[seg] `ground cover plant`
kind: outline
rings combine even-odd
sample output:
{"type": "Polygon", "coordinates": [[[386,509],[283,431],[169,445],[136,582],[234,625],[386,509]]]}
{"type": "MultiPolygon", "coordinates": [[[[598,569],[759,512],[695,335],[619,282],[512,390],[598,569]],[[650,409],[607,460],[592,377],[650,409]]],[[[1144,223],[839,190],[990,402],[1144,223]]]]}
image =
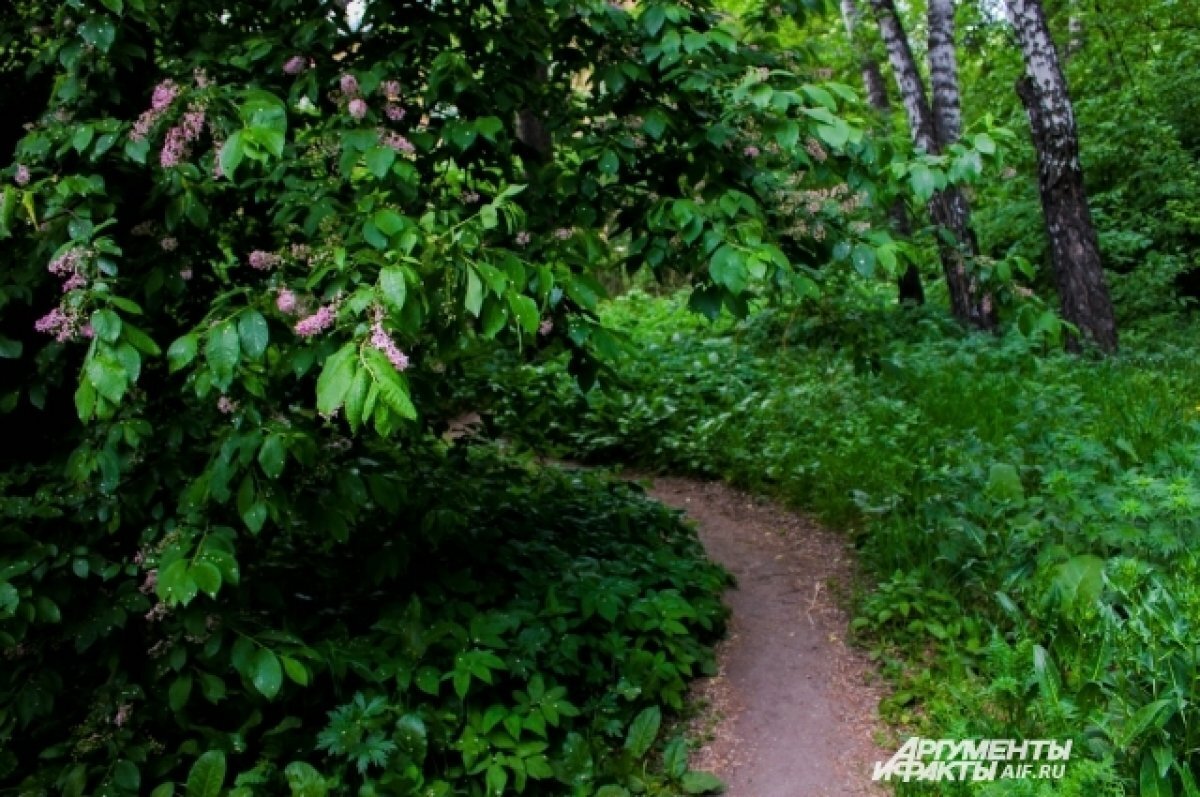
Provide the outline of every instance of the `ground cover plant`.
{"type": "MultiPolygon", "coordinates": [[[[603,317],[627,336],[629,348],[597,390],[583,393],[557,360],[484,372],[481,390],[491,397],[493,431],[564,456],[705,474],[785,499],[853,532],[879,587],[861,597],[854,626],[895,682],[884,711],[893,721],[938,738],[1072,738],[1077,752],[1066,781],[1043,786],[1053,793],[1157,793],[1152,788],[1194,790],[1196,646],[1200,633],[1194,540],[1199,513],[1200,371],[1190,349],[1194,323],[1178,316],[1172,337],[1130,335],[1124,356],[1104,362],[1080,362],[1014,331],[1005,337],[965,336],[941,312],[905,313],[877,291],[823,307],[776,308],[742,324],[728,318],[713,325],[687,312],[681,299],[634,293],[610,304],[603,317]]],[[[1038,794],[1037,785],[1011,783],[978,793],[1038,794]]],[[[902,793],[958,794],[944,782],[902,793]]]]}
{"type": "MultiPolygon", "coordinates": [[[[5,719],[12,732],[1,759],[5,776],[21,794],[225,793],[366,794],[557,794],[633,785],[644,793],[694,793],[713,787],[712,776],[688,771],[684,742],[659,737],[663,710],[681,709],[686,681],[711,667],[710,644],[722,630],[724,573],[706,560],[692,530],[636,490],[591,476],[502,461],[489,449],[412,452],[403,471],[372,472],[390,452],[356,447],[324,454],[327,467],[339,470],[338,487],[354,495],[371,533],[353,532],[337,544],[322,525],[301,520],[323,502],[296,508],[294,537],[245,547],[232,563],[233,528],[212,526],[193,557],[175,537],[145,540],[134,565],[101,545],[85,551],[42,541],[7,566],[6,633],[22,635],[6,656],[5,719]],[[153,591],[181,561],[196,577],[195,590],[214,591],[207,574],[241,587],[218,607],[198,599],[167,609],[153,591]]],[[[30,542],[72,510],[68,499],[43,511],[22,537],[9,530],[5,543],[30,542]]],[[[29,503],[13,497],[3,503],[10,517],[29,503]]]]}

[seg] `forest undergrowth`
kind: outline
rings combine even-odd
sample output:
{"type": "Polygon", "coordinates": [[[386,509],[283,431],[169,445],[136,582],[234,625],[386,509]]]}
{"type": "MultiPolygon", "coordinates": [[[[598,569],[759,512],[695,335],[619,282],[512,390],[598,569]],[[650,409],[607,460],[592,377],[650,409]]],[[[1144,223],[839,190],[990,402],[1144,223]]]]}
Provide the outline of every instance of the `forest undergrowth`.
{"type": "Polygon", "coordinates": [[[1071,739],[1074,753],[1063,782],[1003,781],[983,787],[961,784],[901,785],[901,794],[1195,794],[1198,710],[1191,697],[1200,664],[1200,564],[1193,548],[1200,516],[1200,368],[1188,348],[1196,325],[1181,315],[1129,329],[1123,354],[1105,362],[1068,357],[1016,332],[1003,336],[963,335],[937,310],[895,308],[881,291],[860,291],[816,309],[765,309],[746,322],[708,322],[687,310],[681,297],[654,298],[636,291],[606,306],[604,320],[624,334],[625,352],[587,393],[567,374],[563,358],[517,367],[503,360],[480,361],[480,391],[487,395],[485,421],[493,431],[563,456],[717,477],[814,512],[853,535],[878,585],[858,598],[853,628],[894,685],[884,715],[903,731],[939,738],[1071,739]]]}

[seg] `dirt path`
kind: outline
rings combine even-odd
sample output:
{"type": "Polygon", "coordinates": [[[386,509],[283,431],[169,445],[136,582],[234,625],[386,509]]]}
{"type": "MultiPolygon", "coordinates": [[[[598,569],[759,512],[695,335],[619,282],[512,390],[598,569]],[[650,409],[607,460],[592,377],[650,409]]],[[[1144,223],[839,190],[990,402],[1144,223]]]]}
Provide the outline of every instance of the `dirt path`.
{"type": "Polygon", "coordinates": [[[677,478],[655,478],[650,494],[667,505],[681,509],[694,521],[710,556],[735,574],[739,586],[726,595],[732,610],[731,632],[719,649],[719,675],[698,683],[696,695],[708,706],[692,726],[694,732],[711,738],[693,759],[693,768],[713,771],[728,783],[727,797],[832,797],[888,794],[870,781],[871,763],[891,756],[873,743],[880,690],[867,682],[873,673],[861,655],[844,643],[848,620],[831,591],[849,586],[854,570],[845,540],[805,518],[720,484],[677,478]]]}

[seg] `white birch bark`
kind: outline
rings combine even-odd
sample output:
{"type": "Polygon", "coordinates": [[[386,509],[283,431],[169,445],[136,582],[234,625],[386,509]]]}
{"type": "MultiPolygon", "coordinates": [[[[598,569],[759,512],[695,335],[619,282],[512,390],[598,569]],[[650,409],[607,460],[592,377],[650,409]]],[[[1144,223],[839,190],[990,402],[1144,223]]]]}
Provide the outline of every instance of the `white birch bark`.
{"type": "MultiPolygon", "coordinates": [[[[1090,214],[1079,157],[1077,127],[1065,77],[1039,0],[1006,0],[1025,62],[1026,77],[1018,83],[1018,92],[1028,112],[1039,168],[1039,187],[1063,318],[1078,328],[1082,337],[1108,353],[1115,350],[1118,342],[1114,314],[1103,268],[1096,232],[1090,214]]],[[[1067,342],[1072,349],[1079,348],[1079,339],[1071,335],[1067,342]]]]}

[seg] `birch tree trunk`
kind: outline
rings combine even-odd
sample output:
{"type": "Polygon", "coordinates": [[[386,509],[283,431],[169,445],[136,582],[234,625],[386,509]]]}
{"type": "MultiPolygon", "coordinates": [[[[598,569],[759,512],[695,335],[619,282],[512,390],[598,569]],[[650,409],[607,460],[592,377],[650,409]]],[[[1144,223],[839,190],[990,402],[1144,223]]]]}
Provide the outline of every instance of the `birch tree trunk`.
{"type": "Polygon", "coordinates": [[[961,134],[961,114],[955,43],[955,0],[928,0],[928,21],[929,57],[935,132],[942,147],[958,141],[961,134]]]}
{"type": "MultiPolygon", "coordinates": [[[[1105,352],[1115,351],[1118,344],[1116,324],[1101,259],[1096,231],[1092,222],[1080,163],[1077,129],[1074,114],[1057,51],[1050,36],[1043,10],[1038,0],[1006,0],[1024,56],[1026,74],[1016,88],[1028,112],[1039,168],[1039,187],[1063,318],[1078,328],[1082,337],[1105,352]]],[[[1067,341],[1070,349],[1078,350],[1082,341],[1072,335],[1067,341]]]]}
{"type": "MultiPolygon", "coordinates": [[[[856,42],[856,34],[859,18],[859,12],[856,0],[841,0],[841,11],[845,28],[852,47],[858,50],[863,82],[869,104],[886,120],[890,115],[891,108],[882,71],[874,58],[856,42]]],[[[924,304],[925,298],[920,273],[915,264],[909,263],[905,271],[897,280],[899,302],[903,303],[924,304]]],[[[906,236],[911,234],[911,225],[903,199],[895,199],[889,211],[893,226],[899,234],[906,236]]]]}
{"type": "MultiPolygon", "coordinates": [[[[963,193],[955,187],[950,187],[935,195],[928,205],[935,223],[949,231],[955,243],[948,243],[939,239],[939,248],[953,313],[961,321],[980,329],[993,329],[996,324],[995,311],[989,297],[983,294],[976,281],[967,271],[968,260],[976,255],[978,247],[969,222],[969,206],[963,193]]],[[[907,37],[895,8],[894,0],[870,0],[889,58],[916,148],[937,155],[942,149],[930,104],[907,37]]]]}

